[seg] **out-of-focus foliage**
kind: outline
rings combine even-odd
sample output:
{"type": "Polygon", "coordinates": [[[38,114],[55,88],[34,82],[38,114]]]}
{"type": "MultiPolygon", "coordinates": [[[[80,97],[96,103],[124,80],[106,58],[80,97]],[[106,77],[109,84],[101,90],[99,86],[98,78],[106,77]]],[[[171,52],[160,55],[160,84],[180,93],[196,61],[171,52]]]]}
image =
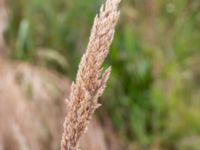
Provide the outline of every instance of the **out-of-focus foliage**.
{"type": "Polygon", "coordinates": [[[82,52],[85,48],[87,43],[87,39],[92,22],[93,17],[99,8],[99,5],[97,5],[97,1],[89,0],[75,0],[72,2],[64,0],[60,0],[56,1],[52,0],[22,0],[16,1],[10,0],[9,5],[11,9],[11,13],[10,24],[7,34],[8,43],[13,50],[11,56],[15,58],[20,59],[41,63],[54,68],[64,73],[68,71],[69,67],[71,67],[70,71],[75,70],[82,52]],[[52,53],[56,54],[56,57],[52,57],[52,53]],[[67,62],[71,64],[70,66],[66,66],[67,62]],[[44,58],[42,54],[47,54],[44,58]],[[60,60],[66,59],[60,63],[60,60]]]}
{"type": "MultiPolygon", "coordinates": [[[[121,7],[121,16],[114,41],[107,62],[112,65],[112,75],[109,82],[103,102],[105,106],[102,111],[109,115],[117,132],[132,150],[136,146],[139,149],[198,150],[200,146],[200,68],[200,5],[199,0],[123,0],[121,7]]],[[[86,47],[93,18],[100,7],[101,0],[75,0],[71,1],[67,0],[23,0],[15,1],[11,0],[10,3],[11,12],[10,25],[7,32],[7,42],[12,50],[11,55],[14,58],[30,61],[33,63],[42,64],[55,69],[62,73],[69,73],[74,76],[81,55],[86,47]]]]}

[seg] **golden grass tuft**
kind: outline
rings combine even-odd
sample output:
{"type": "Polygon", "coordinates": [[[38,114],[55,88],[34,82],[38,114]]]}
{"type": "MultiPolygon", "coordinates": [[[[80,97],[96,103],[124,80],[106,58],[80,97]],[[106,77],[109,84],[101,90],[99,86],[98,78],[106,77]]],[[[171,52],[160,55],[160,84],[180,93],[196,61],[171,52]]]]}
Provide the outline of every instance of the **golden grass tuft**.
{"type": "Polygon", "coordinates": [[[66,108],[67,112],[64,123],[64,130],[61,143],[61,150],[78,150],[79,148],[78,143],[82,134],[84,133],[89,123],[94,112],[100,105],[98,102],[98,98],[102,95],[104,90],[111,71],[110,66],[104,73],[101,66],[107,56],[109,52],[109,48],[112,42],[115,30],[115,27],[119,17],[119,13],[118,8],[120,0],[107,0],[105,4],[101,7],[100,12],[95,18],[86,52],[83,56],[80,63],[75,83],[72,83],[71,88],[71,92],[68,100],[66,100],[66,108]]]}

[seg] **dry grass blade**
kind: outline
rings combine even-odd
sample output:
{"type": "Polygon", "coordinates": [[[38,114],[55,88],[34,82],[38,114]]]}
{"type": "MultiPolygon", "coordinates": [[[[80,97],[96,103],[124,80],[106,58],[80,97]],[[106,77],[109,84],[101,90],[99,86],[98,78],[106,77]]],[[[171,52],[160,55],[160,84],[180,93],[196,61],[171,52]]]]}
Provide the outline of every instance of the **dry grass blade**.
{"type": "Polygon", "coordinates": [[[77,73],[76,82],[71,85],[71,91],[70,95],[69,100],[66,101],[67,105],[67,112],[66,117],[64,123],[64,132],[62,137],[61,146],[61,150],[78,150],[78,143],[81,136],[86,129],[94,111],[101,105],[98,102],[98,97],[102,95],[106,85],[107,80],[110,74],[111,69],[110,67],[103,73],[101,66],[105,59],[108,54],[110,45],[111,45],[115,30],[115,27],[119,17],[119,13],[118,8],[120,0],[107,0],[105,4],[101,8],[100,12],[95,18],[86,52],[83,56],[80,63],[79,68],[77,73]]]}

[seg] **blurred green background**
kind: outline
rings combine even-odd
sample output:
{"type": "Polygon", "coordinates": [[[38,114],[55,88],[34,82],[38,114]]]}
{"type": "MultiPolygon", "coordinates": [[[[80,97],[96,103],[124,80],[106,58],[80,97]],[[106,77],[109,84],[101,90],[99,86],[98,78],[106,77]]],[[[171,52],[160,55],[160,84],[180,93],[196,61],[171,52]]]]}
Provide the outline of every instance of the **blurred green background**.
{"type": "MultiPolygon", "coordinates": [[[[117,134],[120,138],[130,149],[175,150],[200,150],[200,39],[200,0],[122,0],[121,7],[121,15],[109,56],[104,66],[112,65],[112,74],[108,84],[108,87],[102,99],[103,106],[97,113],[102,122],[105,115],[109,117],[117,134]]],[[[6,32],[6,41],[11,50],[10,57],[13,59],[27,61],[36,65],[41,65],[54,70],[69,77],[74,81],[75,75],[80,58],[86,48],[94,16],[95,16],[104,0],[16,0],[9,1],[10,15],[10,21],[9,26],[6,32]]]]}

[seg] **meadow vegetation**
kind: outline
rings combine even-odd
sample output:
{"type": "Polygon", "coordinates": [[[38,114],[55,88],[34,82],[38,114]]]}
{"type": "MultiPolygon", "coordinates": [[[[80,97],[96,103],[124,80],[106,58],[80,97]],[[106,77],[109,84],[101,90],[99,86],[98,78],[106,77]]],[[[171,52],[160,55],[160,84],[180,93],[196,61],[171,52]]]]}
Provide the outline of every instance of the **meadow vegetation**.
{"type": "MultiPolygon", "coordinates": [[[[177,150],[198,150],[200,146],[200,68],[200,5],[199,0],[123,0],[121,4],[121,16],[116,30],[115,39],[113,44],[105,66],[112,64],[112,71],[108,86],[102,99],[103,106],[98,112],[98,116],[104,125],[105,115],[112,120],[112,124],[121,140],[126,144],[128,149],[177,150]]],[[[8,2],[10,18],[6,35],[6,42],[10,50],[10,58],[25,61],[52,69],[59,73],[70,77],[74,80],[79,61],[81,56],[85,50],[93,20],[100,7],[102,0],[19,0],[18,1],[10,0],[8,2]]]]}

